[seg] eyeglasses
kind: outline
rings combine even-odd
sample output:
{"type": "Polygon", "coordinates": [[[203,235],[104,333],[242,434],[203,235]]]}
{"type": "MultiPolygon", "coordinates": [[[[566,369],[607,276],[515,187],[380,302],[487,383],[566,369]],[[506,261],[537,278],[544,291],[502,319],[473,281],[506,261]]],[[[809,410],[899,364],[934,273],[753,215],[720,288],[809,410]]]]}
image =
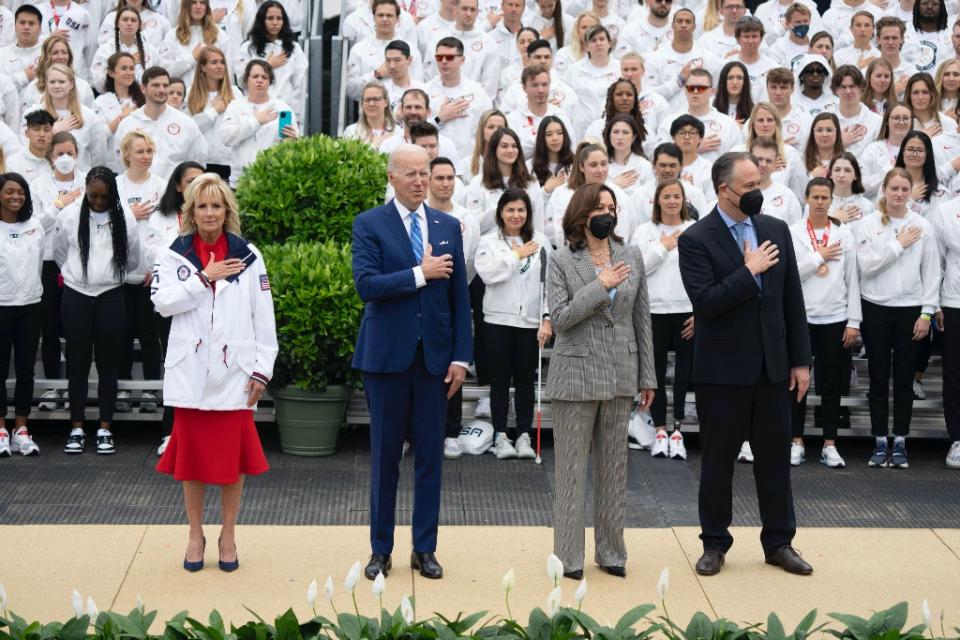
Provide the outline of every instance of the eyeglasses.
{"type": "Polygon", "coordinates": [[[921,147],[908,147],[903,149],[905,155],[917,156],[925,154],[925,149],[921,147]]]}
{"type": "Polygon", "coordinates": [[[695,130],[684,129],[677,131],[676,136],[684,139],[688,139],[696,137],[700,137],[700,133],[695,130]]]}
{"type": "Polygon", "coordinates": [[[434,59],[438,62],[451,62],[459,56],[455,54],[436,54],[434,59]]]}
{"type": "Polygon", "coordinates": [[[383,96],[372,96],[370,97],[365,97],[361,100],[363,104],[374,104],[383,101],[383,96]]]}
{"type": "Polygon", "coordinates": [[[695,94],[704,93],[708,91],[712,87],[704,85],[691,85],[687,84],[685,88],[688,93],[695,94]]]}

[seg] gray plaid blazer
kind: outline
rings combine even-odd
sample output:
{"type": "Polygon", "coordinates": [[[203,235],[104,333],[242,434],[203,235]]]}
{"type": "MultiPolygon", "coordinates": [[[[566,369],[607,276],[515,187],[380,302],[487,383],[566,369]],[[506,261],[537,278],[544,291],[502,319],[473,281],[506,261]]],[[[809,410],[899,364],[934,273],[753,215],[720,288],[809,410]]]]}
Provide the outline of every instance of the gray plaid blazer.
{"type": "Polygon", "coordinates": [[[646,280],[640,248],[611,241],[612,263],[623,261],[632,268],[629,278],[618,287],[615,299],[611,301],[605,288],[600,282],[587,250],[571,251],[568,245],[552,253],[547,278],[547,294],[553,329],[556,339],[548,374],[547,395],[554,400],[575,401],[608,400],[618,396],[634,397],[640,389],[656,389],[651,323],[646,280]]]}

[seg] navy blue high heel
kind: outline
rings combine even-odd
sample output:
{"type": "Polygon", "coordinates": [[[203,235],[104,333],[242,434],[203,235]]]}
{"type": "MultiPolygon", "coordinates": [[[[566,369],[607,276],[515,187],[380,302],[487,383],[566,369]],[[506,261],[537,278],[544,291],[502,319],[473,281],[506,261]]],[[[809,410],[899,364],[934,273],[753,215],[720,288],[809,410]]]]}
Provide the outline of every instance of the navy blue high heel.
{"type": "MultiPolygon", "coordinates": [[[[190,572],[196,572],[204,568],[204,561],[203,557],[198,561],[188,561],[185,556],[183,563],[183,568],[190,572]]],[[[206,539],[204,535],[203,540],[203,551],[205,552],[206,539]]]]}
{"type": "MultiPolygon", "coordinates": [[[[225,572],[233,572],[239,568],[239,558],[233,561],[225,561],[221,559],[218,559],[219,569],[225,572]]],[[[221,541],[222,540],[218,539],[218,553],[222,553],[221,541]]]]}

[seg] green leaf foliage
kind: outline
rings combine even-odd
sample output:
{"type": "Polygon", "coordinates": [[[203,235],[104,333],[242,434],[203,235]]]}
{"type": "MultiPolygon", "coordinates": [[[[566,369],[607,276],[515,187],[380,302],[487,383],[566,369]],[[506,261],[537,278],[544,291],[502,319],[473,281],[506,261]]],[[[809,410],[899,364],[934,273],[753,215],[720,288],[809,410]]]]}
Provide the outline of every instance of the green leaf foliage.
{"type": "Polygon", "coordinates": [[[350,365],[363,308],[353,284],[350,245],[329,240],[325,242],[301,242],[260,246],[265,259],[273,293],[279,350],[275,368],[274,384],[291,385],[304,390],[324,390],[328,384],[355,384],[359,378],[350,365]]]}
{"type": "Polygon", "coordinates": [[[322,134],[282,143],[261,151],[239,180],[236,193],[241,213],[244,236],[258,244],[282,243],[288,241],[322,241],[330,239],[343,243],[350,242],[353,219],[362,211],[383,204],[386,186],[386,157],[359,140],[349,139],[332,139],[322,134]]]}

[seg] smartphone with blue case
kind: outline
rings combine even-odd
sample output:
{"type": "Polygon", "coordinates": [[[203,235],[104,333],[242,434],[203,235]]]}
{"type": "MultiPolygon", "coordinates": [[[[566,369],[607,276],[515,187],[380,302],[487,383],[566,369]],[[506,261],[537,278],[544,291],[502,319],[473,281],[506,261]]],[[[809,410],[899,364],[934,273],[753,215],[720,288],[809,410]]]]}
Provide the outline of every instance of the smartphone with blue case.
{"type": "Polygon", "coordinates": [[[292,115],[292,111],[284,110],[280,111],[278,121],[278,138],[285,138],[283,131],[285,127],[293,124],[292,115]]]}

